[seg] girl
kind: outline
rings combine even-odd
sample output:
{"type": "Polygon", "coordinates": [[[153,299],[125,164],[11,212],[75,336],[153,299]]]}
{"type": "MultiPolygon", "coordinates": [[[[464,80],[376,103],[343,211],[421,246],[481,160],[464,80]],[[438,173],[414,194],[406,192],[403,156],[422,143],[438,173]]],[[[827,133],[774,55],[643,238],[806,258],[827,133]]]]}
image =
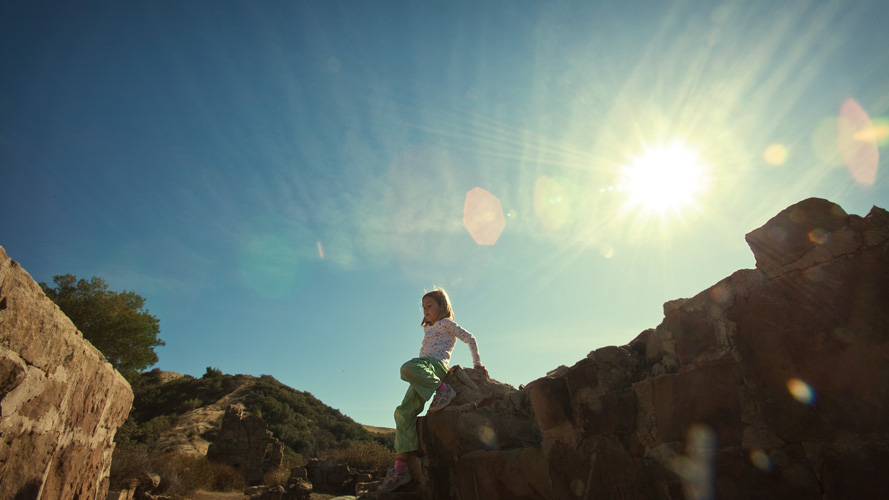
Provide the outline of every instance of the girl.
{"type": "Polygon", "coordinates": [[[408,454],[420,448],[416,426],[417,417],[430,397],[435,396],[428,412],[437,412],[447,406],[456,394],[454,390],[442,381],[447,373],[449,361],[457,339],[466,343],[470,349],[474,367],[482,370],[487,378],[488,374],[481,362],[476,341],[473,335],[456,324],[448,295],[440,288],[423,295],[422,302],[424,315],[421,323],[425,332],[419,356],[403,364],[401,368],[401,378],[410,384],[402,403],[395,411],[396,431],[395,443],[396,455],[395,465],[378,487],[378,491],[391,491],[411,481],[411,477],[407,467],[408,454]]]}

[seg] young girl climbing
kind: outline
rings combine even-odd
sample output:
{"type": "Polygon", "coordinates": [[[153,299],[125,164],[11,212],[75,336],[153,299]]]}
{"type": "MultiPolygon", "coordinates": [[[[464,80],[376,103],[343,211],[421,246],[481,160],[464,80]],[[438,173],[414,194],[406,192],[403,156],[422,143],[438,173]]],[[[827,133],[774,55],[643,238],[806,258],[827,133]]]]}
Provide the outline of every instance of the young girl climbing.
{"type": "Polygon", "coordinates": [[[457,339],[466,343],[470,350],[474,367],[483,370],[486,378],[489,374],[481,362],[475,337],[454,322],[454,315],[447,292],[437,288],[422,297],[424,336],[419,356],[403,364],[401,368],[401,378],[410,384],[402,403],[395,411],[396,431],[395,441],[396,457],[395,465],[378,486],[379,491],[391,491],[412,481],[407,465],[407,459],[410,453],[420,448],[416,425],[418,416],[423,409],[426,401],[435,395],[428,412],[437,412],[447,406],[457,392],[442,381],[448,371],[448,364],[457,339]]]}

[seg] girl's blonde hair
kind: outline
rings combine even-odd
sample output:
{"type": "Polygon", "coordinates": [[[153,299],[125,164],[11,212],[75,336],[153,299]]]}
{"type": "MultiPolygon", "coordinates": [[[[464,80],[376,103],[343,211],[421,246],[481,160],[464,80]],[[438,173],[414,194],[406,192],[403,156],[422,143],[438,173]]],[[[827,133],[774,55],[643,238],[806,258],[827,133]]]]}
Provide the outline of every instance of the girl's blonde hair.
{"type": "Polygon", "coordinates": [[[427,321],[424,317],[421,323],[421,326],[431,325],[444,318],[448,318],[453,321],[455,317],[452,309],[449,297],[444,289],[439,288],[427,293],[422,297],[421,301],[428,297],[433,298],[439,306],[441,310],[442,316],[432,321],[427,321]]]}

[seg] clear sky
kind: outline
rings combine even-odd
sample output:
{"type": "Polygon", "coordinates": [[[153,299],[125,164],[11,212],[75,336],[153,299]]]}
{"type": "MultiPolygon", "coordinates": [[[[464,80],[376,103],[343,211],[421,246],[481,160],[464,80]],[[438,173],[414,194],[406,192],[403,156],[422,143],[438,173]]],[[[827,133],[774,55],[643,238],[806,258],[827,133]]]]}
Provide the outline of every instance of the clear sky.
{"type": "MultiPolygon", "coordinates": [[[[493,378],[518,386],[579,360],[596,347],[625,344],[662,320],[664,301],[695,295],[735,271],[755,265],[743,236],[792,203],[814,196],[828,198],[856,215],[889,204],[886,158],[889,154],[889,3],[883,0],[713,1],[244,1],[0,2],[0,245],[39,282],[66,273],[104,278],[113,291],[133,290],[147,299],[146,309],[161,320],[160,369],[201,376],[209,365],[227,373],[266,374],[312,394],[361,423],[388,427],[407,386],[399,378],[399,364],[417,355],[422,337],[420,300],[424,291],[440,285],[451,294],[457,322],[477,336],[483,360],[493,378]]],[[[458,342],[452,363],[471,365],[467,347],[458,342]]]]}

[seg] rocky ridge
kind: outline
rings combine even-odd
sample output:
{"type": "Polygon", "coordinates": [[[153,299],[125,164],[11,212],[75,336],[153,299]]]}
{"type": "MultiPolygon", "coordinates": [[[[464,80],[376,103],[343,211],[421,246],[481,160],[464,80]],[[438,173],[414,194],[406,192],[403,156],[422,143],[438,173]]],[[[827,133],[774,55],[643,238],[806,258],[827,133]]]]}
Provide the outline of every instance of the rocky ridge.
{"type": "Polygon", "coordinates": [[[446,381],[457,386],[462,398],[441,412],[420,419],[422,456],[410,464],[419,489],[410,497],[433,499],[453,498],[495,500],[606,498],[776,498],[878,498],[889,488],[889,396],[889,213],[875,206],[865,218],[848,214],[828,200],[811,198],[791,206],[745,237],[756,258],[756,269],[740,270],[693,297],[665,303],[663,322],[626,345],[597,348],[571,367],[564,367],[517,390],[510,390],[472,370],[453,370],[446,381]]]}

